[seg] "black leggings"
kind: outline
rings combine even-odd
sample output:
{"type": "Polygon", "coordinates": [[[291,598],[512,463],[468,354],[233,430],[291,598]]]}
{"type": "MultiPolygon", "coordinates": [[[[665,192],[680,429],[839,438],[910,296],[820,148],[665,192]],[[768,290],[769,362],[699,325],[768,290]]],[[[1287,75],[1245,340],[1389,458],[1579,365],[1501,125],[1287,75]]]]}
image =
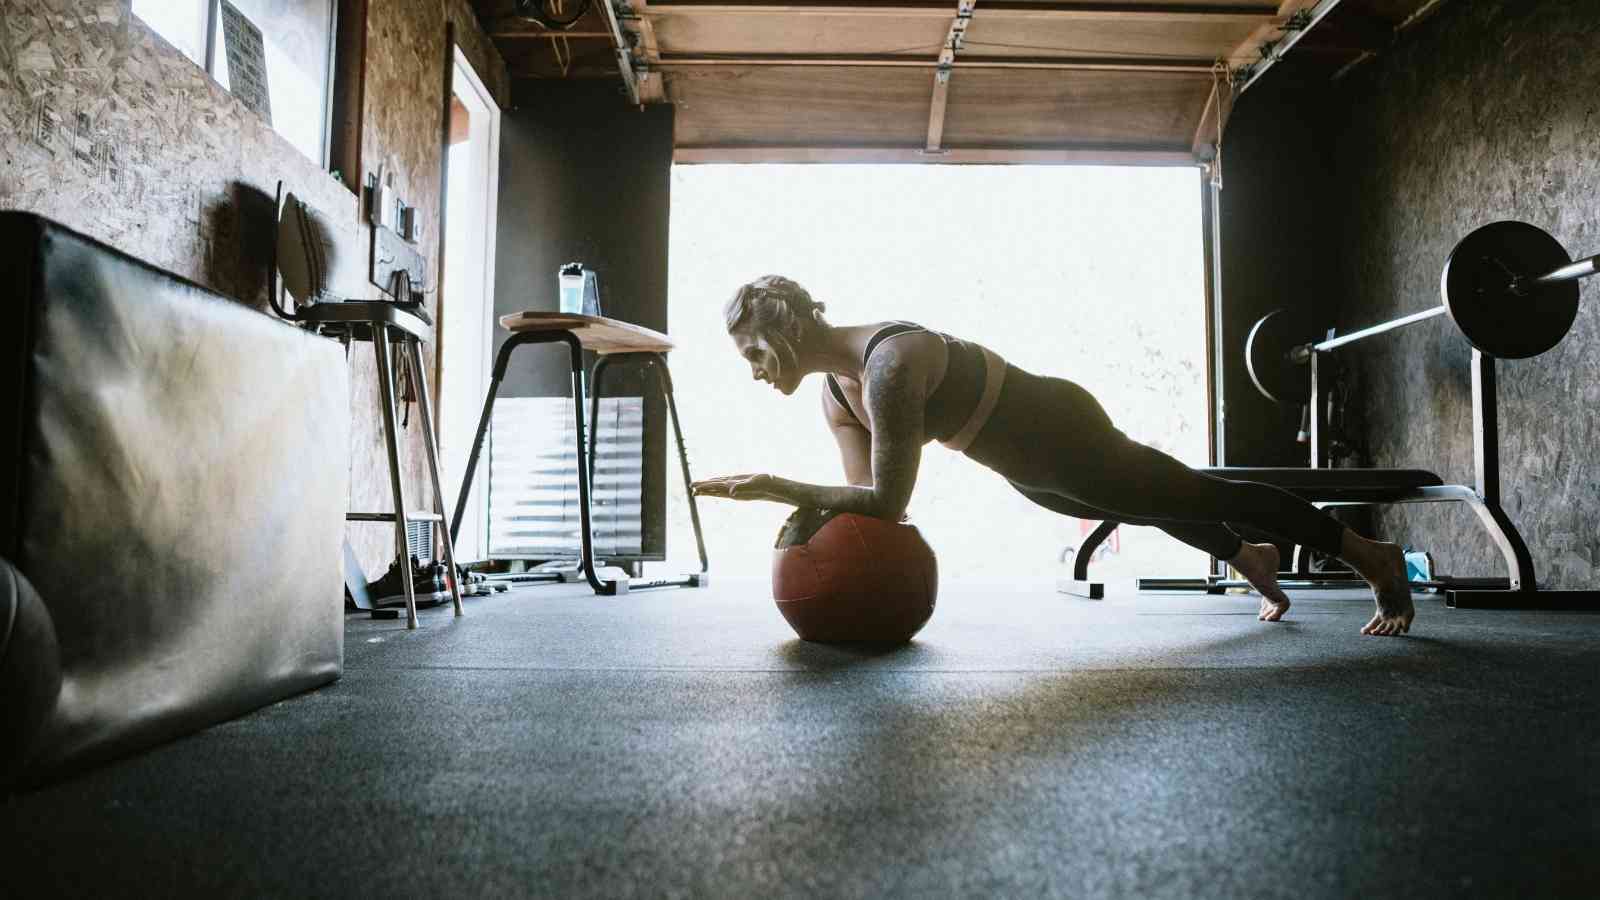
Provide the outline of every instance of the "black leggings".
{"type": "Polygon", "coordinates": [[[1133,441],[1116,428],[1096,399],[1079,385],[1062,379],[1041,377],[1008,365],[1005,382],[994,411],[966,454],[999,473],[1025,496],[1048,509],[1075,517],[1158,527],[1175,538],[1223,560],[1237,555],[1243,541],[1236,529],[1258,532],[1331,555],[1340,553],[1344,524],[1287,491],[1266,484],[1222,479],[1196,471],[1163,452],[1133,441]]]}

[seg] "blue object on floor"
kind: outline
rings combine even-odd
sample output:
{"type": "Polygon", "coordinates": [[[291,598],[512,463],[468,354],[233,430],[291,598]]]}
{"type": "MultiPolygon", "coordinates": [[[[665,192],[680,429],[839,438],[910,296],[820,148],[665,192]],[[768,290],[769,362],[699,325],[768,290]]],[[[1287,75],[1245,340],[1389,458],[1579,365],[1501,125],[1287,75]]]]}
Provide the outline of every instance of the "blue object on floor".
{"type": "Polygon", "coordinates": [[[1405,556],[1407,575],[1409,581],[1432,581],[1433,561],[1429,553],[1421,551],[1406,551],[1405,556]]]}

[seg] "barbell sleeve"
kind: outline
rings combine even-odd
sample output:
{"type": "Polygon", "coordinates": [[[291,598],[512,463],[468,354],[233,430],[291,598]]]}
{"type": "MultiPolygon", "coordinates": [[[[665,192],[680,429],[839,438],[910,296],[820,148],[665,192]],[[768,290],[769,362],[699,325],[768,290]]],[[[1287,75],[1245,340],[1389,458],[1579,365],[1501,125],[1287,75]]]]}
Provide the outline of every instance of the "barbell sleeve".
{"type": "Polygon", "coordinates": [[[1578,280],[1595,275],[1600,269],[1600,256],[1596,256],[1574,262],[1551,271],[1534,279],[1534,283],[1538,285],[1546,285],[1578,280]]]}

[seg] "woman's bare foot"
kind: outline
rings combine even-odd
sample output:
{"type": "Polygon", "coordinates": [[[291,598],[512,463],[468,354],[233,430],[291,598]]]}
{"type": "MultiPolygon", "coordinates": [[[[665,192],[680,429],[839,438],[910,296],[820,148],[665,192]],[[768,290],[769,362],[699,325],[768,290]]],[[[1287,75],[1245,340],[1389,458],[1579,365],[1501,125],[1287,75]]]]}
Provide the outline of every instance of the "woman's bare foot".
{"type": "Polygon", "coordinates": [[[1365,579],[1374,592],[1376,607],[1375,615],[1360,631],[1366,635],[1397,635],[1407,633],[1416,614],[1407,577],[1403,550],[1396,544],[1367,540],[1346,529],[1343,541],[1341,557],[1365,579]]]}
{"type": "Polygon", "coordinates": [[[1262,597],[1258,619],[1264,621],[1279,621],[1291,606],[1290,599],[1278,586],[1277,575],[1281,556],[1276,546],[1269,543],[1256,544],[1244,542],[1236,556],[1225,561],[1240,573],[1245,579],[1262,597]]]}

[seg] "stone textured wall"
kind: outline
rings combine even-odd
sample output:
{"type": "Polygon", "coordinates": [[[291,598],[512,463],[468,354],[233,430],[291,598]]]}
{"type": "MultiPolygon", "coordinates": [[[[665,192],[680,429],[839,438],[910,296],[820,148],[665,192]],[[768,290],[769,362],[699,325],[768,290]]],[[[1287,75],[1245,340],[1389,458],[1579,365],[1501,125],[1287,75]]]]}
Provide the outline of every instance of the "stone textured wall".
{"type": "MultiPolygon", "coordinates": [[[[1550,0],[1455,0],[1395,49],[1346,77],[1338,91],[1344,109],[1329,109],[1338,126],[1336,179],[1346,206],[1335,218],[1343,227],[1329,244],[1341,256],[1337,321],[1342,331],[1437,305],[1441,266],[1456,241],[1478,225],[1501,219],[1521,219],[1549,230],[1579,256],[1600,250],[1600,97],[1593,88],[1600,74],[1600,4],[1550,0]]],[[[1570,588],[1593,586],[1600,560],[1600,339],[1600,282],[1583,286],[1584,303],[1573,333],[1556,349],[1532,360],[1499,362],[1504,506],[1530,544],[1542,584],[1570,588]]],[[[1468,345],[1446,320],[1435,319],[1368,342],[1351,352],[1373,465],[1432,468],[1449,481],[1472,482],[1473,468],[1468,345]]],[[[1381,534],[1432,551],[1442,571],[1463,575],[1503,575],[1502,561],[1465,506],[1450,504],[1387,507],[1376,520],[1381,534]]]]}
{"type": "MultiPolygon", "coordinates": [[[[509,79],[505,65],[479,26],[468,0],[373,0],[368,5],[361,156],[362,180],[381,169],[394,175],[393,185],[405,203],[418,208],[423,230],[418,245],[426,261],[426,287],[437,324],[439,320],[439,290],[446,68],[450,61],[447,25],[453,25],[458,44],[503,107],[509,100],[509,79]]],[[[352,510],[387,510],[392,504],[378,397],[375,362],[369,345],[358,345],[352,355],[352,510]]],[[[379,575],[393,555],[393,533],[380,524],[353,527],[351,540],[370,576],[379,575]]],[[[432,494],[425,475],[426,456],[420,439],[419,420],[413,409],[405,452],[408,500],[418,510],[432,494]]],[[[435,346],[429,346],[424,354],[431,386],[438,392],[435,346]]],[[[457,486],[445,486],[447,508],[454,503],[457,486]]],[[[362,226],[358,243],[364,254],[370,235],[362,226]]],[[[378,296],[376,287],[364,286],[371,296],[378,296]]]]}
{"type": "MultiPolygon", "coordinates": [[[[279,179],[320,212],[333,231],[340,256],[354,264],[355,277],[342,278],[336,286],[352,296],[376,296],[363,277],[368,239],[355,196],[282,138],[129,12],[129,0],[0,0],[0,208],[33,210],[236,299],[264,309],[272,194],[279,179]]],[[[447,22],[478,73],[502,103],[509,97],[509,76],[466,0],[384,0],[370,4],[367,26],[361,165],[363,175],[385,164],[406,201],[419,207],[425,224],[420,247],[428,262],[427,283],[437,320],[444,97],[448,53],[447,22]]],[[[351,356],[352,510],[387,510],[391,506],[371,345],[357,345],[351,356]]],[[[381,573],[392,553],[392,532],[371,525],[354,527],[350,534],[370,575],[381,573]]],[[[408,484],[414,507],[426,497],[418,416],[412,414],[407,436],[408,484]]]]}

